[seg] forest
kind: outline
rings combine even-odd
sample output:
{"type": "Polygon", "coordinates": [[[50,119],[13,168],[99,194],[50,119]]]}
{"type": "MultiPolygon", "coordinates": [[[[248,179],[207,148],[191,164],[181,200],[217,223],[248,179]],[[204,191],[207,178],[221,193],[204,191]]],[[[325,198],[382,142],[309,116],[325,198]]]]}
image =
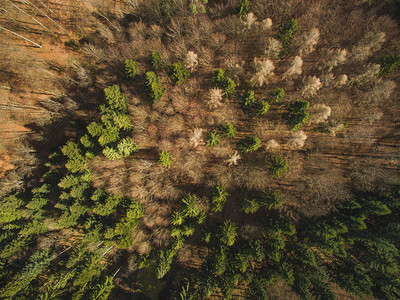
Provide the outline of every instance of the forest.
{"type": "Polygon", "coordinates": [[[170,300],[231,299],[400,299],[400,68],[400,0],[0,0],[0,224],[0,299],[157,299],[170,300]]]}

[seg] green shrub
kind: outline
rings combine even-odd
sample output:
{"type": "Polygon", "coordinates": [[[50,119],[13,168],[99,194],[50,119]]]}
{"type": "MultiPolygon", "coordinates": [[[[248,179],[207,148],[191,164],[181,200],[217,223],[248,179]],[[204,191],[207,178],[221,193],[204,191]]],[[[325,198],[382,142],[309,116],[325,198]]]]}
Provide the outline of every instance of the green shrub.
{"type": "Polygon", "coordinates": [[[239,7],[238,5],[237,12],[238,16],[242,18],[243,17],[247,15],[250,10],[249,0],[240,0],[239,3],[239,7]]]}
{"type": "Polygon", "coordinates": [[[172,79],[175,83],[176,84],[180,84],[184,82],[189,76],[190,74],[190,70],[186,68],[185,68],[181,62],[177,62],[179,63],[174,63],[174,64],[170,66],[170,70],[169,74],[172,79]]]}
{"type": "Polygon", "coordinates": [[[165,90],[160,83],[158,76],[153,72],[147,72],[146,75],[145,84],[147,92],[153,103],[157,102],[162,96],[164,94],[165,90]]]}
{"type": "Polygon", "coordinates": [[[276,156],[271,156],[267,158],[267,161],[269,165],[269,169],[270,175],[271,177],[276,178],[286,173],[287,172],[288,164],[287,160],[283,157],[280,155],[274,155],[276,156]]]}
{"type": "Polygon", "coordinates": [[[125,66],[125,72],[126,74],[128,79],[130,79],[134,78],[137,73],[137,68],[136,61],[135,61],[131,59],[126,59],[124,64],[125,66]]]}
{"type": "Polygon", "coordinates": [[[302,125],[306,123],[309,119],[309,115],[306,111],[309,107],[309,103],[308,101],[296,100],[288,105],[288,112],[283,114],[283,119],[287,120],[287,122],[290,128],[290,130],[298,130],[302,128],[302,125]]]}
{"type": "Polygon", "coordinates": [[[240,141],[238,146],[239,146],[240,151],[244,153],[248,153],[254,151],[255,151],[261,146],[261,142],[260,139],[254,136],[247,136],[242,140],[240,141]]]}
{"type": "Polygon", "coordinates": [[[215,69],[212,75],[212,80],[215,85],[219,88],[223,90],[225,96],[229,97],[229,96],[234,94],[235,92],[236,85],[232,79],[230,78],[225,76],[225,71],[221,69],[215,69]]]}
{"type": "Polygon", "coordinates": [[[219,126],[222,133],[221,136],[229,138],[233,138],[237,130],[236,127],[229,123],[219,126]]]}
{"type": "Polygon", "coordinates": [[[206,146],[214,147],[218,145],[220,142],[221,135],[218,132],[214,131],[210,131],[207,135],[206,140],[205,142],[206,146]]]}
{"type": "Polygon", "coordinates": [[[396,68],[398,68],[400,65],[400,55],[396,55],[395,54],[391,55],[387,55],[382,57],[381,60],[381,69],[379,73],[379,75],[388,75],[394,72],[396,68]]]}
{"type": "Polygon", "coordinates": [[[274,37],[282,42],[282,49],[279,54],[279,56],[281,59],[285,57],[289,54],[289,49],[292,44],[293,39],[296,34],[298,30],[298,24],[296,19],[291,19],[287,22],[282,24],[279,29],[278,34],[274,35],[276,36],[274,37]]]}
{"type": "Polygon", "coordinates": [[[160,52],[156,51],[152,51],[149,58],[150,63],[152,66],[154,70],[158,70],[161,66],[162,62],[162,60],[160,52]]]}
{"type": "Polygon", "coordinates": [[[268,101],[272,104],[276,104],[280,102],[284,97],[285,96],[285,92],[282,88],[278,88],[278,89],[271,91],[269,95],[268,101]]]}
{"type": "Polygon", "coordinates": [[[159,158],[158,162],[164,167],[166,168],[170,168],[171,166],[172,156],[169,152],[165,151],[163,151],[159,153],[159,158]]]}

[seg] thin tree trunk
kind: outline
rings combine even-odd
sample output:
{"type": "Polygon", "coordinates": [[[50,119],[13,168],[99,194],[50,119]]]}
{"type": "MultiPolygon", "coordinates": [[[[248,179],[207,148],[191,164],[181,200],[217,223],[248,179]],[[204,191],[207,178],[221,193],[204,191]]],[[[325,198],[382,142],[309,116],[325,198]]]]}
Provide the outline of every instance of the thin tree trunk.
{"type": "Polygon", "coordinates": [[[41,4],[48,10],[53,14],[56,15],[54,12],[55,11],[53,11],[44,3],[40,0],[36,0],[41,4]]]}
{"type": "Polygon", "coordinates": [[[21,25],[19,26],[22,26],[25,30],[30,31],[30,29],[24,25],[23,26],[23,22],[20,21],[13,18],[7,14],[9,12],[6,9],[2,8],[1,9],[5,12],[4,15],[5,17],[19,24],[21,25]]]}
{"type": "Polygon", "coordinates": [[[21,35],[1,26],[0,25],[0,29],[2,29],[7,31],[27,41],[33,44],[39,48],[43,48],[40,45],[35,42],[34,42],[31,40],[21,35]]]}
{"type": "Polygon", "coordinates": [[[33,17],[20,8],[18,6],[11,2],[11,6],[12,5],[18,10],[29,17],[38,24],[42,27],[51,32],[53,32],[44,25],[33,17]]]}
{"type": "Polygon", "coordinates": [[[69,36],[69,33],[60,25],[51,18],[44,12],[39,8],[32,3],[28,0],[22,0],[22,1],[31,5],[37,10],[41,13],[47,18],[60,28],[69,36]]]}

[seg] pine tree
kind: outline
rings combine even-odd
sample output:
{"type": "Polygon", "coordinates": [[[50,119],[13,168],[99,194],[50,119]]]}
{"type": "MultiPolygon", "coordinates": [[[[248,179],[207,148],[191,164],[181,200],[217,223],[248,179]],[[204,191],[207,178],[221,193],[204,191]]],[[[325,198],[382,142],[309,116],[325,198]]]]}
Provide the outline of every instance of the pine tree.
{"type": "Polygon", "coordinates": [[[170,66],[170,70],[169,75],[171,77],[175,84],[180,84],[184,82],[189,76],[190,74],[190,70],[184,67],[184,65],[180,62],[176,63],[174,63],[174,64],[170,66]]]}
{"type": "Polygon", "coordinates": [[[227,219],[220,228],[220,242],[229,247],[232,246],[235,242],[237,235],[237,227],[234,222],[231,219],[227,219]]]}
{"type": "Polygon", "coordinates": [[[125,67],[125,72],[127,76],[128,79],[131,79],[135,77],[138,71],[137,68],[136,61],[135,61],[131,59],[126,59],[124,63],[125,67]]]}
{"type": "Polygon", "coordinates": [[[127,112],[128,106],[128,100],[126,96],[122,93],[119,86],[118,85],[114,85],[108,87],[104,89],[105,97],[106,100],[109,108],[113,111],[118,112],[123,114],[127,112]]]}
{"type": "Polygon", "coordinates": [[[165,151],[161,151],[159,154],[159,158],[158,161],[162,166],[166,168],[170,168],[171,166],[172,156],[169,152],[165,151]]]}
{"type": "Polygon", "coordinates": [[[158,76],[153,72],[148,72],[146,73],[145,84],[147,92],[153,103],[157,102],[162,96],[164,94],[165,90],[160,83],[158,76]]]}
{"type": "Polygon", "coordinates": [[[261,146],[261,142],[259,138],[255,136],[248,136],[239,142],[238,146],[241,152],[243,153],[247,153],[255,151],[261,146]]]}
{"type": "Polygon", "coordinates": [[[222,211],[228,196],[229,196],[229,194],[226,190],[224,186],[220,185],[219,185],[215,187],[214,187],[211,192],[211,210],[214,212],[220,212],[222,211]]]}
{"type": "Polygon", "coordinates": [[[220,142],[221,135],[217,132],[215,131],[211,131],[209,132],[208,133],[205,141],[205,145],[210,147],[214,147],[218,145],[220,142]]]}

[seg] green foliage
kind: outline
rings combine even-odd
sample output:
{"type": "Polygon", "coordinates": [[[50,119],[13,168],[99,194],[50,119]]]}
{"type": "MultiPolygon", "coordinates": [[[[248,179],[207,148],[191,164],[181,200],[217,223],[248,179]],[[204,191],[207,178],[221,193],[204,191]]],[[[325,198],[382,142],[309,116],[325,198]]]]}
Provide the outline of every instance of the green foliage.
{"type": "Polygon", "coordinates": [[[250,10],[250,7],[249,0],[239,0],[239,5],[237,9],[237,13],[240,18],[242,18],[246,16],[250,10]]]}
{"type": "Polygon", "coordinates": [[[253,198],[244,198],[242,203],[241,204],[241,210],[247,214],[251,213],[255,213],[259,210],[260,206],[259,200],[258,202],[257,199],[253,198]]]}
{"type": "Polygon", "coordinates": [[[225,76],[225,71],[221,69],[215,69],[212,75],[212,80],[215,85],[219,88],[223,90],[224,94],[228,97],[236,93],[235,92],[236,85],[232,79],[228,77],[225,76]]]}
{"type": "Polygon", "coordinates": [[[109,125],[104,128],[99,138],[98,139],[99,144],[102,146],[103,146],[116,142],[119,138],[119,131],[117,127],[113,125],[109,125]]]}
{"type": "Polygon", "coordinates": [[[173,261],[173,255],[168,251],[161,250],[160,253],[157,266],[157,271],[156,275],[158,279],[160,279],[164,277],[169,271],[171,269],[171,265],[173,261]]]}
{"type": "Polygon", "coordinates": [[[127,137],[127,138],[122,139],[118,144],[117,147],[119,154],[123,157],[128,157],[139,150],[139,148],[132,138],[127,137]]]}
{"type": "Polygon", "coordinates": [[[221,135],[217,132],[215,131],[209,131],[206,137],[205,144],[206,146],[213,147],[217,146],[220,142],[221,135]]]}
{"type": "Polygon", "coordinates": [[[229,196],[229,194],[226,190],[224,186],[220,185],[219,185],[211,189],[211,210],[214,212],[220,212],[222,211],[228,196],[229,196]]]}
{"type": "Polygon", "coordinates": [[[309,115],[306,111],[309,107],[309,102],[307,101],[296,100],[288,105],[288,112],[283,114],[283,118],[288,121],[287,122],[290,128],[290,130],[299,130],[301,129],[303,124],[304,124],[308,121],[309,117],[309,115]]]}
{"type": "Polygon", "coordinates": [[[229,123],[228,123],[220,126],[221,134],[222,137],[232,138],[234,137],[237,130],[235,126],[229,123]]]}
{"type": "Polygon", "coordinates": [[[275,155],[267,158],[267,162],[269,165],[269,169],[270,175],[272,178],[276,178],[281,176],[287,172],[288,164],[288,162],[283,156],[279,155],[275,155]]]}
{"type": "Polygon", "coordinates": [[[237,235],[237,227],[234,222],[230,219],[227,219],[223,224],[220,229],[219,238],[220,242],[229,247],[233,245],[235,243],[237,235]]]}
{"type": "Polygon", "coordinates": [[[96,300],[105,300],[109,299],[109,296],[114,286],[113,281],[113,277],[111,276],[107,276],[105,281],[96,285],[95,288],[92,288],[90,295],[87,299],[96,300]]]}
{"type": "Polygon", "coordinates": [[[81,144],[86,148],[90,148],[94,146],[94,143],[92,142],[90,137],[88,137],[90,136],[86,134],[84,135],[80,138],[80,140],[81,144]]]}
{"type": "Polygon", "coordinates": [[[171,166],[172,159],[172,155],[168,152],[166,151],[162,151],[159,153],[159,157],[158,161],[162,166],[166,168],[170,168],[171,166]]]}
{"type": "Polygon", "coordinates": [[[132,128],[131,120],[129,115],[125,114],[120,114],[114,113],[113,116],[113,121],[114,123],[118,128],[119,129],[127,130],[132,128]]]}
{"type": "Polygon", "coordinates": [[[280,88],[277,89],[272,91],[269,94],[268,102],[272,104],[277,104],[284,98],[285,94],[285,93],[284,89],[280,88]]]}
{"type": "Polygon", "coordinates": [[[103,126],[100,124],[96,122],[91,122],[87,127],[88,132],[91,136],[96,137],[101,135],[103,131],[103,126]]]}
{"type": "Polygon", "coordinates": [[[135,61],[131,59],[126,59],[124,63],[125,67],[125,72],[128,79],[131,79],[135,77],[137,73],[138,72],[137,67],[136,61],[135,61]]]}
{"type": "Polygon", "coordinates": [[[23,206],[24,202],[23,200],[19,198],[17,194],[16,194],[9,196],[2,199],[0,203],[0,224],[4,224],[13,222],[18,220],[22,218],[22,211],[19,209],[23,206]]]}
{"type": "Polygon", "coordinates": [[[160,83],[158,76],[153,72],[148,72],[146,73],[145,84],[147,92],[153,103],[157,102],[162,96],[164,94],[165,90],[160,83]]]}
{"type": "Polygon", "coordinates": [[[189,76],[190,74],[190,70],[184,67],[184,65],[180,62],[176,63],[174,63],[174,64],[170,66],[169,76],[171,77],[175,84],[180,84],[184,82],[189,76]]]}
{"type": "Polygon", "coordinates": [[[199,215],[201,211],[199,205],[199,200],[196,196],[189,193],[182,199],[182,211],[185,215],[186,216],[194,218],[198,216],[199,215]]]}
{"type": "Polygon", "coordinates": [[[171,217],[171,224],[175,226],[182,225],[185,219],[185,215],[182,212],[178,211],[174,211],[171,217]]]}
{"type": "Polygon", "coordinates": [[[105,98],[109,107],[112,111],[123,113],[126,113],[128,108],[128,100],[126,96],[122,93],[119,86],[118,85],[115,85],[104,88],[105,98]]]}
{"type": "Polygon", "coordinates": [[[389,75],[393,73],[400,65],[400,55],[394,54],[390,55],[387,55],[382,57],[381,60],[381,69],[378,75],[389,75]]]}
{"type": "Polygon", "coordinates": [[[289,49],[292,44],[293,39],[296,34],[298,30],[298,24],[296,19],[290,19],[290,20],[286,22],[281,25],[278,32],[274,37],[282,42],[282,50],[280,51],[279,56],[281,59],[286,57],[289,53],[289,49]]]}
{"type": "Polygon", "coordinates": [[[248,114],[249,116],[262,115],[268,112],[270,106],[269,105],[266,101],[259,101],[255,98],[255,94],[254,91],[247,91],[241,98],[241,109],[242,109],[244,113],[248,114]]]}
{"type": "Polygon", "coordinates": [[[109,147],[105,147],[102,151],[105,157],[111,160],[114,160],[119,159],[125,157],[129,157],[132,153],[136,152],[140,149],[139,148],[135,142],[130,138],[129,137],[120,141],[117,145],[117,149],[109,147]]]}
{"type": "Polygon", "coordinates": [[[162,60],[160,52],[156,51],[151,51],[149,59],[150,63],[154,70],[158,70],[161,66],[162,60]]]}
{"type": "Polygon", "coordinates": [[[194,15],[201,14],[206,14],[206,10],[205,6],[208,2],[208,0],[192,0],[192,3],[189,8],[190,12],[194,15]],[[200,2],[202,3],[199,3],[200,2]]]}
{"type": "Polygon", "coordinates": [[[122,158],[122,156],[116,149],[109,147],[105,147],[102,151],[104,156],[108,159],[111,160],[116,160],[122,158]]]}
{"type": "Polygon", "coordinates": [[[242,153],[247,153],[255,151],[261,146],[261,142],[260,139],[254,136],[248,136],[246,137],[240,141],[238,145],[239,148],[242,153]]]}

